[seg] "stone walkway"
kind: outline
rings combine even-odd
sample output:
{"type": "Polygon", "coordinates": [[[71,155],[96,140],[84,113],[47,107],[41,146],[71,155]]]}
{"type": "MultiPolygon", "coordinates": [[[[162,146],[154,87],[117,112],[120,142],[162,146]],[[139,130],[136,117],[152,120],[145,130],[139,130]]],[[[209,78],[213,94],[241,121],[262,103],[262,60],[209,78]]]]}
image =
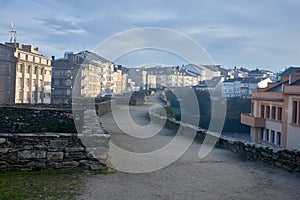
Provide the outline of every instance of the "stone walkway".
{"type": "MultiPolygon", "coordinates": [[[[246,161],[239,159],[236,154],[226,150],[220,149],[214,149],[208,156],[203,159],[198,158],[198,154],[201,144],[194,142],[185,154],[175,162],[167,167],[154,172],[134,174],[130,173],[118,172],[107,175],[95,175],[86,178],[86,192],[77,199],[107,199],[111,200],[116,199],[220,199],[278,199],[300,199],[300,174],[290,173],[274,167],[269,167],[262,163],[246,161]]],[[[160,133],[148,139],[140,139],[129,136],[121,131],[112,120],[111,116],[106,116],[102,120],[105,127],[111,134],[111,142],[124,149],[135,152],[149,152],[162,147],[171,141],[175,135],[174,130],[164,128],[160,133]]],[[[137,124],[144,125],[148,124],[147,111],[151,104],[143,106],[131,107],[131,115],[133,119],[137,124]]]]}

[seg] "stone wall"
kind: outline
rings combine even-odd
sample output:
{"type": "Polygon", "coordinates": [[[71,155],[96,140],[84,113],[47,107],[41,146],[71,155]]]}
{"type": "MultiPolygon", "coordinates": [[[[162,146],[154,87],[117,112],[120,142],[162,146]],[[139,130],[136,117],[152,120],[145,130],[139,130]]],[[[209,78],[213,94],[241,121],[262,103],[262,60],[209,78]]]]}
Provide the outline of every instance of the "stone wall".
{"type": "Polygon", "coordinates": [[[20,134],[0,133],[0,171],[21,170],[30,170],[53,169],[59,169],[82,168],[94,170],[97,169],[106,169],[106,164],[95,158],[87,152],[85,147],[81,141],[77,134],[69,133],[36,133],[32,134],[24,133],[20,134]]]}
{"type": "Polygon", "coordinates": [[[73,118],[72,109],[62,109],[42,108],[33,107],[29,108],[23,107],[18,107],[17,103],[16,106],[6,107],[0,106],[0,133],[35,133],[44,132],[67,133],[77,133],[73,118]]]}
{"type": "MultiPolygon", "coordinates": [[[[216,147],[228,149],[233,152],[239,154],[242,158],[255,161],[262,161],[269,164],[275,165],[282,168],[286,169],[290,171],[295,171],[300,172],[300,151],[289,149],[278,148],[274,148],[264,145],[252,143],[239,139],[232,138],[221,135],[218,140],[216,147]]],[[[158,109],[154,110],[150,110],[149,115],[154,122],[161,123],[165,121],[165,126],[174,129],[178,129],[181,125],[186,129],[190,128],[197,131],[196,139],[203,140],[207,136],[209,138],[216,139],[216,135],[198,127],[194,127],[188,124],[168,118],[164,116],[161,116],[163,112],[158,109]]]]}

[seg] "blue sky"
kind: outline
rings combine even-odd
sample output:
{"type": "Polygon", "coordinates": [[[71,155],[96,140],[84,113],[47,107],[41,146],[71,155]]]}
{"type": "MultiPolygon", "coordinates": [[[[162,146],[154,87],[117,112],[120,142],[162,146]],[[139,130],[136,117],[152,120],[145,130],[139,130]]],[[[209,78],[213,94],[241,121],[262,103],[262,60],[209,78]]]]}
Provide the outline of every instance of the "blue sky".
{"type": "MultiPolygon", "coordinates": [[[[20,0],[0,0],[1,9],[0,16],[0,42],[9,41],[9,32],[11,20],[14,20],[19,42],[32,44],[39,47],[41,53],[47,56],[55,55],[57,57],[62,57],[65,51],[75,51],[87,49],[93,50],[99,43],[113,35],[132,28],[151,27],[159,27],[171,29],[182,32],[195,40],[203,46],[217,64],[221,64],[227,67],[240,66],[252,68],[259,67],[266,68],[276,71],[291,65],[299,65],[300,55],[300,1],[296,0],[216,0],[205,1],[199,0],[173,0],[133,1],[125,0],[97,1],[75,0],[71,1],[61,0],[53,0],[49,1],[41,0],[24,1],[20,0]]],[[[164,55],[158,57],[156,52],[151,56],[148,51],[143,57],[139,54],[121,58],[115,62],[131,66],[141,64],[146,57],[150,62],[153,57],[155,62],[176,65],[182,64],[180,59],[164,55]]]]}

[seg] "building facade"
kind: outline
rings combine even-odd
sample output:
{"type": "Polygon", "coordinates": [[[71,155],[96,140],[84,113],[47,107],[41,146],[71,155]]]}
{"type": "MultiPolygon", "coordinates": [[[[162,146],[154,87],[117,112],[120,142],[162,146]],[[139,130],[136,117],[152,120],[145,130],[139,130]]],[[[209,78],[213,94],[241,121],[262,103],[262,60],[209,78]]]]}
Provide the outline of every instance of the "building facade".
{"type": "Polygon", "coordinates": [[[223,82],[223,97],[228,98],[246,98],[251,97],[252,93],[260,88],[266,88],[268,84],[272,82],[270,78],[263,79],[253,78],[247,77],[249,78],[240,78],[228,79],[224,81],[223,82]]]}
{"type": "Polygon", "coordinates": [[[253,93],[252,95],[251,114],[241,114],[241,123],[242,123],[251,127],[250,133],[252,142],[260,143],[276,147],[295,149],[300,150],[300,73],[294,73],[289,76],[281,77],[281,81],[276,83],[272,83],[266,88],[253,93]]]}
{"type": "Polygon", "coordinates": [[[31,45],[26,45],[19,43],[6,43],[4,44],[0,44],[0,103],[28,103],[32,104],[39,103],[44,103],[48,104],[51,103],[51,82],[52,72],[51,59],[40,54],[39,53],[38,48],[36,48],[31,45]]]}
{"type": "Polygon", "coordinates": [[[101,57],[95,54],[88,51],[83,51],[76,54],[69,52],[65,53],[64,58],[55,60],[53,62],[52,93],[52,103],[56,104],[63,103],[70,103],[73,95],[77,97],[95,97],[105,93],[112,90],[113,85],[112,84],[113,64],[101,57]]]}

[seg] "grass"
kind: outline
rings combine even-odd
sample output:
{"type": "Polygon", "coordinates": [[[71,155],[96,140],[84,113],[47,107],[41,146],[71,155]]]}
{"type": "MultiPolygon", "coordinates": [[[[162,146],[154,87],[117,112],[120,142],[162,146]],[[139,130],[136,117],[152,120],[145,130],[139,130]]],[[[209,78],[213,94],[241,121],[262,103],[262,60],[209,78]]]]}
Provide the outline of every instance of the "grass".
{"type": "Polygon", "coordinates": [[[67,170],[47,170],[35,172],[26,172],[28,171],[20,172],[5,172],[0,175],[0,200],[24,200],[28,199],[32,200],[41,199],[53,200],[64,199],[74,199],[84,191],[86,181],[88,180],[87,177],[100,174],[106,175],[111,174],[117,172],[113,169],[105,170],[101,169],[93,171],[87,171],[83,169],[69,169],[67,170]]]}
{"type": "Polygon", "coordinates": [[[0,200],[6,200],[33,199],[31,200],[40,199],[75,199],[76,196],[79,195],[83,188],[84,183],[83,183],[85,175],[84,170],[78,169],[73,170],[54,170],[34,172],[7,172],[0,174],[0,200]]]}

